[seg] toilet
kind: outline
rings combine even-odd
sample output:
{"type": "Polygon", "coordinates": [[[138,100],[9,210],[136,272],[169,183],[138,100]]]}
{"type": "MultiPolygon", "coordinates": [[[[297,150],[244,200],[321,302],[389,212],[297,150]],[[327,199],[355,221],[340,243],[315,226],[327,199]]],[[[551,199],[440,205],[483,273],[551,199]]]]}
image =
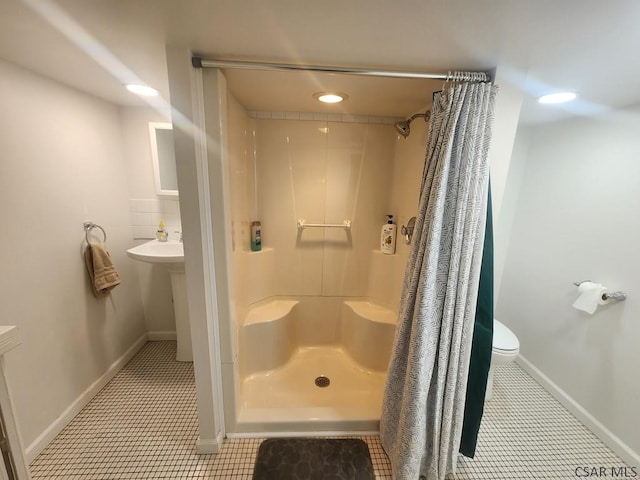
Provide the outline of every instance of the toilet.
{"type": "Polygon", "coordinates": [[[512,362],[515,360],[519,352],[519,341],[515,334],[507,327],[494,318],[491,366],[489,371],[486,390],[485,401],[489,401],[492,397],[493,383],[493,371],[495,366],[512,362]]]}

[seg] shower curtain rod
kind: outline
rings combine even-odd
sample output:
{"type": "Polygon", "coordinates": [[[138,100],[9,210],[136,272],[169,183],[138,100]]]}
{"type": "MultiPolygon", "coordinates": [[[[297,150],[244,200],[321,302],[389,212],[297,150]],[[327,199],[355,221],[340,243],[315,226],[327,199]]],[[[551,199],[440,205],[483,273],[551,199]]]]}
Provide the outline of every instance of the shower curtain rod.
{"type": "Polygon", "coordinates": [[[325,73],[336,73],[363,76],[370,76],[396,78],[426,79],[452,81],[486,81],[490,80],[490,75],[485,72],[466,72],[430,73],[384,70],[344,67],[338,67],[311,65],[305,65],[259,62],[237,61],[210,59],[205,59],[194,56],[192,59],[192,65],[196,68],[227,68],[260,70],[283,71],[307,71],[325,73]]]}

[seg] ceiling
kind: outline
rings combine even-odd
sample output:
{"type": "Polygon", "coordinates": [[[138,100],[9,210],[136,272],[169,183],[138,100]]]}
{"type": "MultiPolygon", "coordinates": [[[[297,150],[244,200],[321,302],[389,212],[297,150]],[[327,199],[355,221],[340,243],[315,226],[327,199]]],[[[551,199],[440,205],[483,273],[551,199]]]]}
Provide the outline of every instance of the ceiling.
{"type": "MultiPolygon", "coordinates": [[[[578,92],[581,100],[571,105],[572,112],[580,114],[639,103],[640,62],[635,60],[640,42],[640,3],[635,0],[552,0],[523,1],[513,0],[326,0],[319,2],[285,0],[0,0],[0,58],[4,59],[120,105],[142,105],[141,100],[122,89],[123,82],[138,81],[154,86],[168,99],[168,87],[165,44],[187,47],[205,58],[217,58],[433,72],[453,70],[490,70],[497,67],[525,91],[525,120],[534,122],[557,118],[562,110],[538,107],[532,99],[543,92],[570,89],[578,92]]],[[[341,113],[399,116],[407,116],[423,108],[438,83],[270,72],[243,72],[227,71],[230,87],[249,110],[310,111],[310,94],[330,83],[351,96],[341,107],[341,113]]]]}
{"type": "Polygon", "coordinates": [[[419,111],[424,112],[431,104],[432,92],[441,89],[443,81],[370,77],[360,77],[351,75],[302,72],[263,71],[232,69],[223,69],[229,88],[242,105],[248,106],[250,110],[264,111],[319,112],[398,117],[406,117],[419,111]],[[313,97],[314,93],[328,91],[344,93],[349,97],[340,104],[322,104],[313,97]]]}

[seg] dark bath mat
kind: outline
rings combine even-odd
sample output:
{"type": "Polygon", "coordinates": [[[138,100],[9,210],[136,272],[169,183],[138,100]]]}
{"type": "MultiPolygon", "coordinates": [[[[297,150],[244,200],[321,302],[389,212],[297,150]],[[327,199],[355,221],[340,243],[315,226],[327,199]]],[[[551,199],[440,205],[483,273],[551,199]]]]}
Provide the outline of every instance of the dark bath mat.
{"type": "Polygon", "coordinates": [[[253,480],[374,480],[374,472],[367,444],[363,440],[357,439],[285,438],[263,440],[259,448],[253,475],[253,480]]]}

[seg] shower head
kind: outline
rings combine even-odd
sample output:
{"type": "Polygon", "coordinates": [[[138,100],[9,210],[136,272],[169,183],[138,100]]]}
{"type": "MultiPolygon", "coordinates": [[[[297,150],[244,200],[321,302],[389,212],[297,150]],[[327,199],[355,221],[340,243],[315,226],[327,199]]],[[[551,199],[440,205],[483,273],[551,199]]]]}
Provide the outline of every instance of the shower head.
{"type": "Polygon", "coordinates": [[[406,120],[396,122],[394,126],[399,134],[406,138],[410,135],[410,124],[415,118],[422,117],[424,118],[426,123],[430,118],[430,111],[428,110],[424,113],[416,113],[406,120]]]}
{"type": "Polygon", "coordinates": [[[406,120],[402,120],[404,121],[398,121],[395,125],[397,132],[405,138],[409,135],[410,131],[410,122],[406,120]]]}

